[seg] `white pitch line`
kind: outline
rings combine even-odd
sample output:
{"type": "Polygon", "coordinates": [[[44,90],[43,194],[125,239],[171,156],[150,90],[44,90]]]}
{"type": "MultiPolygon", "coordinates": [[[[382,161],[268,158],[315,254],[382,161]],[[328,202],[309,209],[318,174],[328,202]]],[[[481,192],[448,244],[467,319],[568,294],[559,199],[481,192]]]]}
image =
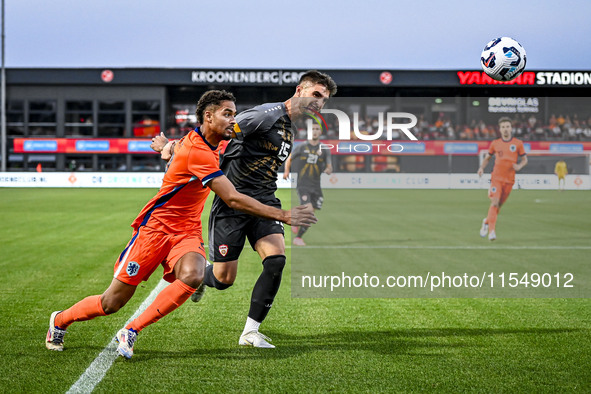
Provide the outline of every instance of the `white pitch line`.
{"type": "MultiPolygon", "coordinates": [[[[309,245],[303,249],[424,249],[447,250],[486,250],[484,249],[508,250],[591,250],[591,246],[501,246],[497,245],[481,246],[438,246],[430,245],[420,246],[398,245],[377,245],[373,246],[367,245],[309,245]]],[[[118,356],[116,352],[116,341],[113,337],[111,341],[95,359],[81,376],[70,388],[67,393],[91,393],[94,389],[102,380],[114,361],[118,356]]],[[[157,286],[153,289],[149,296],[145,299],[129,320],[124,324],[126,325],[142,313],[153,301],[158,294],[168,283],[161,279],[157,286]]],[[[286,245],[286,249],[295,249],[290,245],[286,245]]]]}
{"type": "MultiPolygon", "coordinates": [[[[117,345],[115,338],[116,332],[111,341],[95,359],[80,377],[70,388],[66,393],[91,393],[94,389],[101,381],[115,360],[118,356],[116,351],[117,345]]],[[[125,324],[124,327],[142,313],[154,300],[160,291],[165,288],[169,283],[161,279],[157,286],[151,292],[125,324]]]]}
{"type": "Polygon", "coordinates": [[[304,247],[293,247],[290,245],[286,245],[286,249],[360,249],[424,249],[447,250],[485,250],[489,249],[500,250],[591,250],[591,246],[554,246],[550,245],[544,246],[512,246],[508,245],[502,246],[498,245],[476,246],[448,246],[426,245],[422,246],[418,245],[414,246],[406,245],[377,245],[373,246],[369,245],[308,245],[304,247]]]}

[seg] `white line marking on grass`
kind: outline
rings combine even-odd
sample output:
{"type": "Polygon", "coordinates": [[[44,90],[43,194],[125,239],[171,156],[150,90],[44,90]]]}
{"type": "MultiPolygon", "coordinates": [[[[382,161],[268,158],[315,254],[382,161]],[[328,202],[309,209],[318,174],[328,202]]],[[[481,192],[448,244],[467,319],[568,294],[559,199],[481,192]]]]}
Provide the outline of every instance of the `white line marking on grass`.
{"type": "MultiPolygon", "coordinates": [[[[66,393],[91,393],[94,389],[101,381],[115,360],[118,356],[116,351],[117,345],[115,338],[116,332],[111,341],[95,359],[80,377],[70,388],[66,393]]],[[[126,325],[140,315],[154,300],[158,294],[169,283],[161,279],[157,286],[151,292],[125,324],[126,325]]]]}
{"type": "Polygon", "coordinates": [[[328,245],[308,245],[304,247],[293,247],[290,245],[286,245],[286,249],[424,249],[447,250],[484,250],[488,249],[501,250],[591,250],[591,246],[554,246],[550,245],[544,246],[514,246],[508,245],[502,246],[498,245],[478,246],[456,246],[418,245],[414,246],[406,245],[328,245]]]}

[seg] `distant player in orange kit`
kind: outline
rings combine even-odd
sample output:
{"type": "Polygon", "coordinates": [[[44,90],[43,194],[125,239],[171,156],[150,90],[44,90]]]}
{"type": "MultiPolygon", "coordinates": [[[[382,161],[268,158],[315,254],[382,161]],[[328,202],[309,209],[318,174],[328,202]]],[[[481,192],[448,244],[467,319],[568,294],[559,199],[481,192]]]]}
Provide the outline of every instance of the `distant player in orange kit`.
{"type": "Polygon", "coordinates": [[[497,218],[500,208],[507,199],[511,191],[515,181],[515,173],[523,168],[528,162],[523,143],[522,141],[512,136],[512,122],[510,118],[503,117],[498,120],[500,130],[501,138],[494,140],[491,144],[477,172],[479,176],[483,175],[485,169],[493,155],[495,155],[495,162],[491,177],[491,182],[489,192],[489,197],[491,202],[487,217],[483,219],[480,231],[480,237],[486,237],[488,233],[488,239],[492,241],[496,239],[496,224],[497,218]]]}
{"type": "Polygon", "coordinates": [[[201,214],[211,188],[231,208],[254,215],[291,224],[309,225],[316,221],[311,207],[296,207],[293,212],[263,204],[252,198],[238,192],[219,167],[219,145],[221,141],[229,139],[234,130],[236,110],[234,97],[231,93],[215,90],[206,92],[199,100],[196,111],[197,119],[201,126],[188,134],[169,149],[172,153],[162,185],[156,196],[151,199],[132,224],[134,230],[132,238],[117,260],[111,284],[102,295],[93,295],[85,298],[66,310],[52,312],[45,344],[48,349],[62,351],[66,329],[75,322],[89,320],[117,312],[130,300],[139,284],[147,280],[160,264],[164,267],[163,278],[171,284],[164,288],[146,310],[117,333],[116,338],[119,343],[117,351],[122,357],[131,358],[137,335],[141,330],[173,311],[187,300],[202,283],[206,262],[202,233],[201,214]]]}

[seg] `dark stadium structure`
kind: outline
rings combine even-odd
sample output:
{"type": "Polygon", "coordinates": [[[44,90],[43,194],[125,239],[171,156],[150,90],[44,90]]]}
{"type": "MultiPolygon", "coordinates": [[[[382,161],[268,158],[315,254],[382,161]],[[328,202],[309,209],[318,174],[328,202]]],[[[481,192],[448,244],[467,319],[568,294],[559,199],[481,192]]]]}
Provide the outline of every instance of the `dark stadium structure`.
{"type": "MultiPolygon", "coordinates": [[[[44,171],[153,171],[162,169],[159,157],[149,151],[149,138],[161,132],[172,138],[179,138],[195,126],[194,112],[197,97],[210,88],[231,90],[237,98],[238,111],[266,102],[283,101],[292,95],[300,75],[307,70],[241,69],[144,69],[138,68],[92,69],[31,69],[9,68],[7,72],[7,125],[8,171],[34,171],[41,166],[44,171]]],[[[332,76],[338,85],[337,97],[390,98],[389,110],[414,113],[420,121],[415,130],[420,141],[487,141],[496,138],[496,122],[500,116],[510,116],[516,121],[514,134],[525,141],[567,143],[580,143],[584,152],[591,150],[591,71],[558,71],[528,70],[513,81],[502,83],[492,80],[480,70],[320,70],[332,76]]],[[[435,153],[424,155],[335,155],[335,169],[339,171],[474,172],[478,164],[478,154],[456,155],[435,153]]],[[[573,171],[582,173],[589,172],[584,156],[566,156],[573,171]]],[[[527,167],[526,171],[551,173],[557,157],[527,167]]],[[[370,108],[364,107],[358,110],[368,128],[377,118],[370,108]]],[[[324,135],[323,139],[333,139],[334,135],[324,135]]],[[[299,139],[305,138],[305,133],[299,133],[299,139]]]]}

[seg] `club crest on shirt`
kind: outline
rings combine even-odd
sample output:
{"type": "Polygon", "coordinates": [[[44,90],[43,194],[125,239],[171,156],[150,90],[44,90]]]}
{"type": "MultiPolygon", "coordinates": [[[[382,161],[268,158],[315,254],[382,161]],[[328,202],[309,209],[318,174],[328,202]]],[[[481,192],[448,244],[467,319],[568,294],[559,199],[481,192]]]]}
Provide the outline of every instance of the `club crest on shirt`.
{"type": "Polygon", "coordinates": [[[491,192],[494,193],[498,190],[497,189],[494,185],[492,188],[491,186],[491,192]]]}
{"type": "Polygon", "coordinates": [[[220,245],[218,249],[219,249],[220,254],[225,257],[227,255],[228,251],[228,246],[225,244],[221,244],[223,245],[220,245]]]}
{"type": "Polygon", "coordinates": [[[511,152],[515,152],[516,150],[516,145],[512,144],[511,146],[510,144],[510,150],[511,152]]]}
{"type": "Polygon", "coordinates": [[[127,263],[127,266],[126,271],[128,275],[128,276],[132,277],[136,275],[139,271],[140,266],[139,265],[137,262],[131,261],[127,263]]]}

